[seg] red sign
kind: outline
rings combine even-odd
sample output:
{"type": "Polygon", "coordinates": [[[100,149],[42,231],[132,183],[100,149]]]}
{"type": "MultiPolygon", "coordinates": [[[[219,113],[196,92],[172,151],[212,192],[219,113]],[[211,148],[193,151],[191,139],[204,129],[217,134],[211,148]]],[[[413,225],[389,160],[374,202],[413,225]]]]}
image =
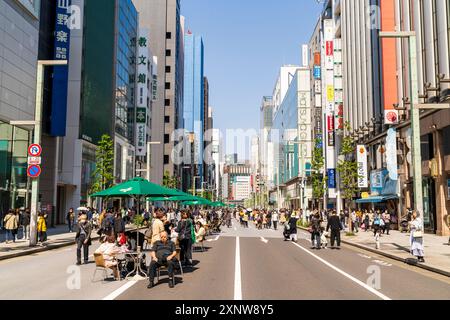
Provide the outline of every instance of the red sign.
{"type": "Polygon", "coordinates": [[[33,144],[29,146],[28,151],[28,155],[32,157],[40,157],[42,153],[42,147],[38,144],[33,144]]]}
{"type": "Polygon", "coordinates": [[[335,130],[334,123],[334,117],[332,115],[328,115],[327,118],[328,128],[328,132],[331,132],[335,130]]]}
{"type": "Polygon", "coordinates": [[[326,55],[329,56],[333,56],[334,52],[334,50],[333,41],[327,41],[326,44],[326,55]]]}
{"type": "Polygon", "coordinates": [[[344,130],[344,113],[343,104],[339,104],[337,107],[336,127],[339,130],[344,130]]]}
{"type": "Polygon", "coordinates": [[[27,173],[28,177],[32,178],[36,178],[40,176],[42,172],[41,167],[38,165],[30,165],[27,170],[27,173]]]}

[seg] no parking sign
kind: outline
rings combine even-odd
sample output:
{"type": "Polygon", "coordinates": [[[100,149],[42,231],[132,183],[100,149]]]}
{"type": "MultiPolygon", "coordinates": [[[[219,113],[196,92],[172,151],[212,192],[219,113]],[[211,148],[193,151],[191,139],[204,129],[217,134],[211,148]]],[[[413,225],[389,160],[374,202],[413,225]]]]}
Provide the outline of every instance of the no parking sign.
{"type": "Polygon", "coordinates": [[[28,177],[33,178],[38,178],[40,175],[42,171],[40,166],[38,165],[30,165],[27,170],[28,177]]]}

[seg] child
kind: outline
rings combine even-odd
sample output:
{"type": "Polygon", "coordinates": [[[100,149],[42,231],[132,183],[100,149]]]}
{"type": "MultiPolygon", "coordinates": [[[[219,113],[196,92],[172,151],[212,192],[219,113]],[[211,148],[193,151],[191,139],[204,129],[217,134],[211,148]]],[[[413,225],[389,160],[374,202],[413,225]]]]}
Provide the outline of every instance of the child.
{"type": "Polygon", "coordinates": [[[328,244],[327,235],[328,237],[328,232],[324,231],[323,231],[321,235],[321,243],[322,249],[327,249],[328,244]]]}

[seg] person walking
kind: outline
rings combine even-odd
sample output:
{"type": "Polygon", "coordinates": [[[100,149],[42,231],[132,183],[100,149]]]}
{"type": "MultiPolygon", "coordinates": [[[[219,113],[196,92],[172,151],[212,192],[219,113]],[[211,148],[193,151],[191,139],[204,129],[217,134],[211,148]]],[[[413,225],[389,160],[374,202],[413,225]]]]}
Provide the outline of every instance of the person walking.
{"type": "Polygon", "coordinates": [[[276,230],[277,232],[278,226],[279,216],[277,212],[275,211],[273,211],[272,216],[272,223],[273,221],[274,230],[276,230]]]}
{"type": "Polygon", "coordinates": [[[187,266],[192,266],[192,233],[193,223],[186,211],[182,212],[182,220],[180,221],[176,230],[179,236],[179,242],[181,250],[180,255],[181,263],[187,266]]]}
{"type": "Polygon", "coordinates": [[[38,214],[37,229],[39,240],[40,245],[43,245],[47,240],[47,223],[46,221],[47,215],[46,215],[42,212],[38,214]]]}
{"type": "Polygon", "coordinates": [[[288,222],[289,228],[290,238],[293,242],[297,242],[298,240],[298,236],[297,223],[299,219],[295,214],[296,213],[293,213],[290,218],[288,222]]]}
{"type": "Polygon", "coordinates": [[[383,215],[382,218],[384,222],[385,225],[383,230],[383,234],[387,233],[388,236],[390,234],[391,224],[391,217],[390,213],[386,210],[383,215]]]}
{"type": "Polygon", "coordinates": [[[369,214],[366,213],[365,215],[364,222],[364,226],[365,232],[368,232],[370,228],[370,219],[369,214]]]}
{"type": "Polygon", "coordinates": [[[117,239],[119,235],[125,233],[125,223],[120,212],[117,212],[115,217],[114,220],[114,234],[116,239],[117,239]]]}
{"type": "Polygon", "coordinates": [[[21,224],[23,228],[23,236],[22,240],[29,240],[30,238],[30,227],[31,215],[29,209],[26,209],[23,213],[22,215],[21,224]]]}
{"type": "Polygon", "coordinates": [[[414,211],[412,215],[411,230],[410,242],[411,244],[411,254],[418,258],[419,262],[425,263],[424,256],[424,252],[423,223],[419,211],[414,211]]]}
{"type": "Polygon", "coordinates": [[[13,210],[9,210],[7,215],[4,218],[3,223],[4,221],[4,226],[6,230],[6,244],[11,243],[11,242],[15,243],[16,239],[17,230],[19,226],[19,221],[18,217],[13,210]]]}
{"type": "Polygon", "coordinates": [[[319,214],[317,213],[316,215],[312,216],[311,221],[312,234],[312,238],[311,239],[313,248],[320,250],[321,248],[321,234],[322,232],[321,227],[321,223],[322,221],[319,214]]]}
{"type": "Polygon", "coordinates": [[[336,241],[337,243],[338,248],[340,248],[341,242],[341,237],[340,233],[343,229],[343,227],[341,223],[340,218],[337,214],[335,210],[330,218],[329,216],[326,231],[328,232],[331,228],[331,235],[330,233],[331,241],[331,248],[334,249],[335,247],[334,245],[336,241]]]}
{"type": "Polygon", "coordinates": [[[79,219],[77,233],[76,232],[77,254],[77,261],[76,265],[81,265],[81,249],[83,249],[84,260],[84,264],[88,264],[89,260],[89,247],[91,244],[91,237],[92,227],[87,218],[87,215],[82,215],[79,219]]]}
{"type": "Polygon", "coordinates": [[[161,211],[156,211],[156,216],[153,221],[150,227],[152,230],[152,234],[150,244],[150,246],[153,246],[156,242],[161,240],[161,235],[165,230],[164,222],[163,221],[164,217],[164,213],[161,211]]]}
{"type": "Polygon", "coordinates": [[[74,232],[73,231],[73,226],[75,218],[75,215],[74,210],[75,209],[71,208],[70,209],[66,216],[66,220],[68,224],[68,228],[70,233],[74,232]]]}

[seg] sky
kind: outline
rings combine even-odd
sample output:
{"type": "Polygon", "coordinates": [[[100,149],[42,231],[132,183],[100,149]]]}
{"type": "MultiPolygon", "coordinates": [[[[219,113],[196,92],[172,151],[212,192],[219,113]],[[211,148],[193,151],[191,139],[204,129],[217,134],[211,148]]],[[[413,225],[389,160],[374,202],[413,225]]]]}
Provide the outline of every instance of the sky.
{"type": "Polygon", "coordinates": [[[308,43],[316,25],[322,5],[313,0],[181,0],[182,15],[186,17],[185,30],[203,36],[205,51],[205,74],[208,78],[210,86],[210,104],[213,108],[214,116],[214,127],[220,129],[223,133],[228,129],[252,129],[259,130],[260,123],[259,110],[263,96],[272,95],[279,68],[282,64],[301,64],[301,45],[308,43]]]}

